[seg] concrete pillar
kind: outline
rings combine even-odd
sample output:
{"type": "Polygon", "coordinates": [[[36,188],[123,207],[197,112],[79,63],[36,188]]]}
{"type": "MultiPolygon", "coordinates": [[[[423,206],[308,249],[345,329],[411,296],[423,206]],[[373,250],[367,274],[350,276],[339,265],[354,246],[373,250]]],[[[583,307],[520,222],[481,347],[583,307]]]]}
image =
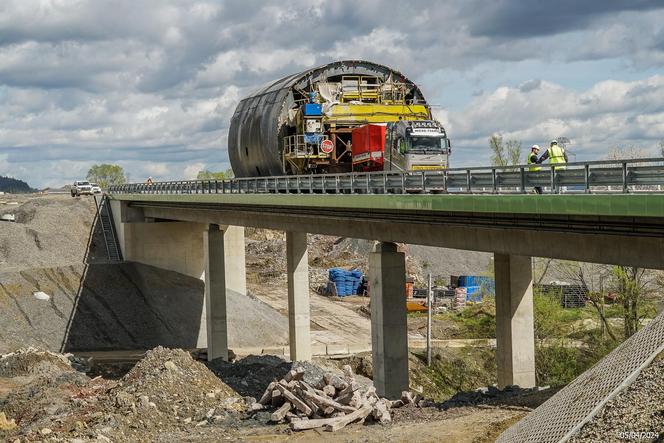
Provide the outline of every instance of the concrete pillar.
{"type": "Polygon", "coordinates": [[[405,293],[405,254],[398,252],[396,244],[392,243],[378,243],[370,255],[369,262],[369,288],[371,300],[371,323],[373,370],[373,379],[378,395],[393,399],[400,398],[402,391],[409,389],[408,359],[407,320],[405,293]]]}
{"type": "Polygon", "coordinates": [[[532,262],[531,257],[505,254],[494,254],[494,265],[496,285],[496,326],[498,385],[501,389],[509,385],[518,385],[524,388],[536,386],[535,369],[533,296],[532,275],[532,262]]]}
{"type": "Polygon", "coordinates": [[[246,276],[245,245],[245,234],[244,227],[236,226],[228,226],[224,228],[224,251],[226,278],[226,289],[227,293],[236,293],[242,295],[247,295],[246,276]]]}
{"type": "Polygon", "coordinates": [[[228,359],[228,345],[226,299],[226,276],[224,246],[224,232],[220,230],[218,225],[210,224],[204,234],[205,278],[205,296],[207,339],[207,359],[212,360],[218,358],[228,359]]]}
{"type": "Polygon", "coordinates": [[[227,294],[235,294],[246,296],[246,279],[244,227],[232,226],[222,226],[210,224],[204,233],[205,281],[205,318],[207,337],[208,360],[219,358],[228,359],[227,302],[227,294]]]}
{"type": "Polygon", "coordinates": [[[310,314],[309,291],[308,258],[307,234],[299,232],[286,232],[287,248],[288,307],[289,311],[289,333],[290,357],[292,361],[311,360],[310,314]]]}

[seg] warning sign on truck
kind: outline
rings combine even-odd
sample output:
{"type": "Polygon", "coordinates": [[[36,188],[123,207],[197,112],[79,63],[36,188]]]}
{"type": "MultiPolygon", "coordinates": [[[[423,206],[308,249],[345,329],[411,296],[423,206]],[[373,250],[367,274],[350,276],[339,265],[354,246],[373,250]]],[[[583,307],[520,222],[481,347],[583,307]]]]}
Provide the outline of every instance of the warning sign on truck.
{"type": "Polygon", "coordinates": [[[332,141],[328,139],[321,141],[321,143],[320,148],[323,153],[328,154],[332,153],[334,149],[334,145],[332,141]]]}

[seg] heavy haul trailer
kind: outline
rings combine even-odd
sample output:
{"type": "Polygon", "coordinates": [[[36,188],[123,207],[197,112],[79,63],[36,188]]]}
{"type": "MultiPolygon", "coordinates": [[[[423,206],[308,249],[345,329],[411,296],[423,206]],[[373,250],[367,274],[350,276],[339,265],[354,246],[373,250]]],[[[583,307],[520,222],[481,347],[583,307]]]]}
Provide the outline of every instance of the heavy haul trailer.
{"type": "Polygon", "coordinates": [[[228,143],[229,158],[237,177],[381,170],[401,170],[442,169],[447,167],[450,144],[443,126],[432,119],[431,110],[418,87],[399,72],[384,66],[364,61],[339,61],[283,78],[260,89],[239,103],[231,120],[228,143]],[[370,138],[354,150],[354,132],[375,131],[374,126],[381,126],[385,128],[382,138],[370,138]],[[382,152],[382,162],[361,162],[365,152],[382,152]],[[354,151],[361,156],[354,159],[354,151]]]}

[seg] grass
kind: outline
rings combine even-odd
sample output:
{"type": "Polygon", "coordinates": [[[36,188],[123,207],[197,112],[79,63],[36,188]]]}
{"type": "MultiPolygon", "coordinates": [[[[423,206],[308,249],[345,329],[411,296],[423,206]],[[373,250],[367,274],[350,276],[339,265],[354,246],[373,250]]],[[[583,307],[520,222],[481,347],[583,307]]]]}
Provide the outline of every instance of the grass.
{"type": "Polygon", "coordinates": [[[431,367],[426,367],[426,354],[422,352],[411,352],[410,367],[410,386],[421,386],[424,390],[425,397],[439,401],[444,401],[460,391],[471,391],[481,387],[496,383],[496,367],[495,350],[487,348],[443,348],[434,350],[431,367]]]}
{"type": "MultiPolygon", "coordinates": [[[[590,305],[580,308],[563,308],[556,297],[534,293],[535,351],[537,385],[549,385],[555,387],[566,385],[609,353],[622,341],[623,330],[619,325],[613,325],[612,330],[619,340],[614,341],[601,332],[599,317],[594,307],[590,305]]],[[[428,397],[443,400],[460,391],[473,390],[496,382],[495,350],[486,348],[462,348],[458,349],[436,349],[432,368],[423,363],[424,354],[411,354],[411,385],[421,385],[428,397]]],[[[434,324],[453,326],[451,336],[433,338],[495,338],[495,303],[490,299],[481,304],[471,304],[458,311],[450,311],[434,315],[434,324]]],[[[607,304],[604,311],[607,318],[622,318],[621,305],[607,304]]],[[[654,317],[656,300],[645,300],[641,310],[646,317],[654,317]]],[[[427,316],[421,313],[412,313],[412,317],[427,316]]]]}

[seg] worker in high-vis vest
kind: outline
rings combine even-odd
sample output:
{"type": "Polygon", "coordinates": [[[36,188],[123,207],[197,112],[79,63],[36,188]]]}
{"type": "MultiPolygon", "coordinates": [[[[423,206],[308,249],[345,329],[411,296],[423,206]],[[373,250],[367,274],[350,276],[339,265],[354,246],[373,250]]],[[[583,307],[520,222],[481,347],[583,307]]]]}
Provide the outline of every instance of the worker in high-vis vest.
{"type": "MultiPolygon", "coordinates": [[[[538,156],[540,150],[539,146],[535,144],[531,147],[531,151],[528,156],[527,161],[528,165],[534,165],[539,163],[538,156]]],[[[530,166],[528,171],[541,171],[541,166],[530,166]]],[[[542,194],[542,188],[538,186],[535,186],[534,189],[537,194],[542,194]]]]}
{"type": "Polygon", "coordinates": [[[539,158],[538,163],[542,163],[544,161],[548,159],[550,164],[559,164],[562,166],[555,166],[555,170],[561,169],[565,169],[564,164],[568,162],[568,158],[566,153],[564,149],[560,146],[558,146],[557,140],[551,140],[550,146],[544,154],[539,158]]]}

